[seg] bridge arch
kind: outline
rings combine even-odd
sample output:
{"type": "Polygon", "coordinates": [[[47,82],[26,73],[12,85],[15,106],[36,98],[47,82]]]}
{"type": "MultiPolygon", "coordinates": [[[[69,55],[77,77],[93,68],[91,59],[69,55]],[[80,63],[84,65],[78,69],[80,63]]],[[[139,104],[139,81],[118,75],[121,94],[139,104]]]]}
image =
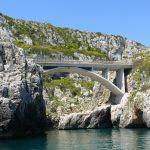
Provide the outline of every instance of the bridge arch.
{"type": "Polygon", "coordinates": [[[119,96],[123,96],[124,94],[117,86],[108,80],[101,76],[93,72],[87,71],[87,70],[75,67],[60,67],[56,68],[47,70],[44,70],[44,72],[49,72],[47,73],[52,74],[64,72],[73,73],[77,73],[82,75],[87,76],[96,81],[100,82],[102,84],[111,91],[114,95],[119,96]]]}

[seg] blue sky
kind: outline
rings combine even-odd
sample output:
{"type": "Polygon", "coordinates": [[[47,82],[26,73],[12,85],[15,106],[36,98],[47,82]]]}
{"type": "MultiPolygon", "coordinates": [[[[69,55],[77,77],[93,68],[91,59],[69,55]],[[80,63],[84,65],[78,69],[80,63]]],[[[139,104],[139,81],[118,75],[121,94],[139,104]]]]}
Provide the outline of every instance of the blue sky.
{"type": "Polygon", "coordinates": [[[128,38],[139,42],[147,46],[150,46],[150,0],[23,0],[0,0],[0,12],[12,17],[24,19],[29,20],[33,20],[37,21],[48,22],[54,25],[62,27],[68,27],[76,29],[79,29],[83,31],[95,31],[110,34],[121,35],[128,38]]]}

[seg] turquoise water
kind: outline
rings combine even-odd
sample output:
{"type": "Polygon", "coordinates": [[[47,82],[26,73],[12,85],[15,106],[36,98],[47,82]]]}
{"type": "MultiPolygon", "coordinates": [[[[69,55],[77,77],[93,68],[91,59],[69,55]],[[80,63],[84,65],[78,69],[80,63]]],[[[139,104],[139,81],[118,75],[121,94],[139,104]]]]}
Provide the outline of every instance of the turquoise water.
{"type": "Polygon", "coordinates": [[[9,140],[1,140],[0,143],[0,150],[144,150],[142,149],[150,150],[150,130],[146,129],[98,129],[96,130],[92,129],[90,130],[72,130],[64,131],[54,130],[48,131],[46,135],[34,138],[19,139],[9,140]]]}

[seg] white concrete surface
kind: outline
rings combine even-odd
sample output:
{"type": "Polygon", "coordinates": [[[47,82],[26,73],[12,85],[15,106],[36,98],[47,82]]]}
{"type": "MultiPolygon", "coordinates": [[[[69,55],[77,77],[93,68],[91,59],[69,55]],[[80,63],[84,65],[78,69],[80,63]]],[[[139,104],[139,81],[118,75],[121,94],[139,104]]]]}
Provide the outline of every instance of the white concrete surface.
{"type": "Polygon", "coordinates": [[[77,73],[78,73],[82,75],[90,77],[92,79],[101,83],[106,87],[114,94],[117,96],[121,96],[121,98],[124,94],[125,93],[121,90],[115,85],[110,81],[99,75],[95,73],[88,71],[84,69],[82,69],[75,67],[61,67],[57,68],[48,70],[44,70],[44,72],[50,72],[48,73],[53,74],[62,72],[77,73]]]}

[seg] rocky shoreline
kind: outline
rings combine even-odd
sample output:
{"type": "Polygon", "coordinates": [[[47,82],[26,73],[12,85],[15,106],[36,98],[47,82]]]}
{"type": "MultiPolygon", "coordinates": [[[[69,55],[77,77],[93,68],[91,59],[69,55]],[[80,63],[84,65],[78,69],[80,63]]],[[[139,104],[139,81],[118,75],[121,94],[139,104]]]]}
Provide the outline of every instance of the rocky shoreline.
{"type": "Polygon", "coordinates": [[[57,129],[61,130],[82,129],[90,129],[109,128],[149,128],[149,122],[145,116],[148,117],[147,114],[145,114],[140,110],[126,111],[120,104],[118,105],[105,105],[95,109],[94,111],[91,111],[79,113],[73,113],[68,115],[62,116],[61,116],[57,129]]]}

